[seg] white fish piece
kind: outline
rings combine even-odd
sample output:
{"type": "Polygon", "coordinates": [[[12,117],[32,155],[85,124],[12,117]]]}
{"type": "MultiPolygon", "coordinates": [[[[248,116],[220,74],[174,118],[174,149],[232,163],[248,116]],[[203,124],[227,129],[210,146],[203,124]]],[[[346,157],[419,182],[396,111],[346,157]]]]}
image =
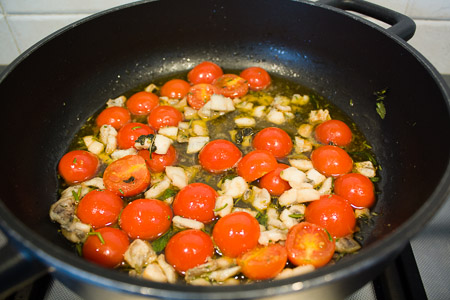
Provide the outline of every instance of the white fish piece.
{"type": "Polygon", "coordinates": [[[127,100],[125,96],[120,96],[117,98],[113,99],[109,99],[106,103],[107,107],[124,107],[125,105],[126,100],[127,100]]]}
{"type": "Polygon", "coordinates": [[[172,139],[176,139],[178,134],[178,127],[174,126],[165,126],[167,127],[163,127],[158,130],[158,134],[160,134],[167,137],[172,139]]]}
{"type": "Polygon", "coordinates": [[[96,155],[101,154],[99,153],[103,152],[105,146],[100,142],[96,140],[94,136],[91,135],[83,137],[83,142],[84,142],[86,146],[88,151],[96,155]]]}
{"type": "Polygon", "coordinates": [[[235,123],[238,127],[252,127],[256,125],[256,121],[254,118],[246,117],[239,117],[234,119],[235,123]]]}
{"type": "Polygon", "coordinates": [[[287,235],[288,231],[275,228],[273,229],[272,229],[261,232],[258,241],[259,244],[266,246],[270,243],[274,243],[279,241],[283,241],[287,239],[287,235]]]}
{"type": "Polygon", "coordinates": [[[289,159],[289,164],[293,167],[305,172],[313,168],[312,162],[308,159],[289,159]]]}
{"type": "Polygon", "coordinates": [[[243,177],[238,176],[231,179],[229,179],[225,180],[222,186],[222,190],[224,194],[224,195],[228,195],[235,199],[241,197],[247,191],[249,187],[248,184],[243,177]]]}
{"type": "Polygon", "coordinates": [[[144,194],[146,199],[154,199],[160,197],[171,185],[171,180],[166,176],[164,176],[162,180],[152,185],[144,194]]]}
{"type": "Polygon", "coordinates": [[[295,147],[294,149],[296,153],[301,153],[308,152],[312,151],[313,146],[311,142],[298,136],[295,136],[295,147]]]}
{"type": "Polygon", "coordinates": [[[318,110],[312,110],[309,115],[309,123],[311,124],[315,124],[324,122],[328,120],[331,120],[331,117],[329,112],[326,108],[325,110],[320,109],[318,110]]]}
{"type": "Polygon", "coordinates": [[[292,227],[297,224],[305,218],[303,217],[290,217],[294,215],[297,216],[304,215],[306,207],[305,205],[301,204],[299,205],[293,205],[288,208],[285,209],[281,212],[280,217],[281,221],[285,224],[286,228],[290,229],[292,227]]]}
{"type": "Polygon", "coordinates": [[[160,254],[157,259],[157,262],[165,275],[169,283],[175,283],[177,279],[177,274],[175,270],[171,265],[166,262],[164,254],[160,254]]]}
{"type": "Polygon", "coordinates": [[[124,255],[124,259],[132,268],[136,269],[139,274],[145,266],[157,260],[157,256],[150,243],[146,241],[139,239],[135,239],[129,246],[124,255]]]}
{"type": "Polygon", "coordinates": [[[214,213],[216,217],[217,216],[223,217],[231,213],[234,205],[233,200],[233,198],[229,195],[221,195],[216,198],[214,213]]]}
{"type": "Polygon", "coordinates": [[[189,120],[194,119],[196,118],[198,114],[198,110],[195,109],[191,107],[187,106],[185,107],[184,108],[184,116],[185,120],[189,120]]]}
{"type": "Polygon", "coordinates": [[[354,171],[363,175],[367,177],[371,178],[376,176],[376,169],[371,161],[365,161],[361,162],[355,162],[353,167],[354,171]]]}
{"type": "Polygon", "coordinates": [[[292,189],[287,190],[281,194],[278,200],[278,203],[282,206],[287,206],[295,204],[297,200],[297,190],[294,188],[290,188],[292,189]]]}
{"type": "Polygon", "coordinates": [[[319,200],[320,198],[320,192],[312,188],[310,189],[297,189],[297,203],[311,202],[312,201],[319,200]]]}
{"type": "Polygon", "coordinates": [[[159,88],[154,84],[153,83],[149,84],[146,88],[145,86],[144,91],[152,93],[155,91],[157,91],[159,88]]]}
{"type": "Polygon", "coordinates": [[[117,148],[117,135],[118,133],[116,129],[110,125],[102,125],[100,128],[100,132],[99,137],[101,142],[106,146],[105,149],[105,153],[109,155],[114,152],[117,148]]]}
{"type": "Polygon", "coordinates": [[[111,153],[111,157],[113,160],[114,161],[129,155],[136,155],[138,151],[134,148],[129,148],[127,149],[118,149],[114,151],[111,153]]]}
{"type": "Polygon", "coordinates": [[[227,280],[227,279],[240,273],[241,269],[241,267],[239,266],[235,266],[230,268],[214,271],[210,273],[209,277],[211,279],[220,282],[227,280]]]}
{"type": "Polygon", "coordinates": [[[315,169],[314,168],[309,170],[306,173],[306,177],[313,185],[315,187],[319,185],[324,181],[325,181],[326,177],[315,169]]]}
{"type": "Polygon", "coordinates": [[[269,229],[274,229],[272,228],[280,229],[284,229],[286,228],[284,224],[279,220],[279,215],[278,211],[274,208],[273,207],[269,207],[267,210],[267,224],[269,229]]]}
{"type": "Polygon", "coordinates": [[[271,198],[270,193],[266,190],[268,189],[262,188],[262,189],[255,186],[253,186],[252,189],[254,197],[252,202],[253,208],[254,206],[257,210],[262,211],[266,210],[271,202],[271,198]]]}
{"type": "Polygon", "coordinates": [[[172,185],[173,185],[181,189],[188,185],[188,177],[184,169],[180,167],[171,166],[167,166],[165,170],[167,177],[172,181],[172,185]]]}
{"type": "Polygon", "coordinates": [[[315,267],[312,265],[304,265],[294,268],[286,268],[281,271],[275,278],[276,279],[282,279],[291,277],[305,274],[311,272],[315,270],[315,267]]]}
{"type": "MultiPolygon", "coordinates": [[[[91,191],[94,188],[103,190],[105,187],[104,182],[102,177],[95,177],[91,179],[85,181],[80,184],[83,189],[87,189],[88,187],[91,191]]],[[[82,192],[82,197],[84,196],[82,192]]]]}
{"type": "Polygon", "coordinates": [[[301,124],[297,130],[297,132],[301,137],[306,138],[310,138],[312,135],[313,129],[314,127],[310,124],[309,124],[303,123],[305,124],[301,124]]]}
{"type": "Polygon", "coordinates": [[[196,220],[191,219],[182,217],[180,216],[174,216],[172,220],[174,226],[181,229],[188,229],[186,228],[192,229],[196,229],[200,230],[204,229],[204,225],[203,223],[196,220]]]}
{"type": "Polygon", "coordinates": [[[89,233],[91,230],[91,226],[87,224],[81,222],[78,218],[74,218],[71,223],[63,225],[61,225],[61,232],[64,236],[65,238],[74,243],[80,243],[84,242],[87,238],[89,233]]]}
{"type": "Polygon", "coordinates": [[[267,115],[266,118],[269,122],[279,125],[280,125],[286,122],[285,116],[284,116],[283,112],[279,111],[275,109],[271,109],[267,115]]]}
{"type": "Polygon", "coordinates": [[[233,206],[232,212],[245,212],[249,214],[254,217],[256,217],[258,213],[257,211],[252,210],[248,208],[234,207],[233,206]]]}
{"type": "Polygon", "coordinates": [[[224,97],[223,95],[213,94],[210,99],[210,101],[206,104],[210,103],[210,109],[214,111],[223,112],[227,112],[234,111],[235,109],[232,98],[224,97]]]}
{"type": "Polygon", "coordinates": [[[147,266],[144,270],[141,276],[145,279],[158,282],[168,282],[168,280],[164,272],[161,268],[159,264],[155,263],[152,263],[147,266]]]}
{"type": "Polygon", "coordinates": [[[162,155],[166,154],[169,148],[173,142],[173,140],[165,136],[160,134],[156,134],[154,141],[154,145],[156,146],[156,151],[155,149],[154,153],[162,155]]]}
{"type": "Polygon", "coordinates": [[[328,177],[328,178],[324,180],[322,184],[318,190],[321,195],[327,195],[332,193],[333,185],[333,179],[332,177],[328,177]]]}
{"type": "Polygon", "coordinates": [[[299,187],[306,181],[306,174],[298,169],[294,167],[288,167],[280,172],[280,176],[283,180],[288,181],[290,186],[294,188],[299,187]]]}
{"type": "Polygon", "coordinates": [[[260,118],[264,117],[266,108],[266,106],[258,106],[254,108],[252,114],[253,117],[260,118]]]}
{"type": "Polygon", "coordinates": [[[188,142],[186,153],[190,154],[199,152],[209,141],[211,139],[207,136],[197,136],[195,137],[189,137],[188,142]]]}

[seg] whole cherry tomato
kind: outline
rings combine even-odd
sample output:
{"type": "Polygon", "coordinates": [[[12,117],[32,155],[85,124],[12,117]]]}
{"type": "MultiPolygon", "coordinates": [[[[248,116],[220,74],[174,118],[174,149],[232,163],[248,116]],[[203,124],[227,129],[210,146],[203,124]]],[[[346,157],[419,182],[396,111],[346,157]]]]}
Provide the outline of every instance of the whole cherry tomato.
{"type": "Polygon", "coordinates": [[[248,83],[250,89],[253,90],[257,91],[258,90],[262,90],[266,88],[270,85],[271,81],[270,75],[269,75],[267,71],[260,67],[251,67],[246,69],[241,72],[240,77],[244,78],[248,83]]]}
{"type": "Polygon", "coordinates": [[[174,79],[167,81],[161,88],[160,92],[161,96],[170,98],[175,99],[181,99],[185,97],[188,93],[190,88],[190,84],[186,81],[181,79],[174,79]]]}
{"type": "Polygon", "coordinates": [[[96,121],[97,126],[100,127],[103,125],[110,125],[116,129],[117,130],[118,130],[123,126],[131,121],[131,119],[130,112],[126,109],[122,107],[113,106],[115,107],[110,107],[105,109],[97,116],[96,121]]]}
{"type": "Polygon", "coordinates": [[[188,76],[188,81],[192,83],[192,84],[207,83],[207,84],[211,83],[217,78],[223,75],[223,72],[221,68],[217,64],[207,61],[201,63],[196,66],[188,73],[187,78],[188,76]]]}
{"type": "Polygon", "coordinates": [[[195,85],[191,87],[188,94],[187,95],[187,101],[189,105],[193,108],[198,110],[199,109],[203,107],[208,101],[210,101],[212,95],[214,94],[218,94],[219,93],[217,87],[211,84],[201,83],[195,85]]]}
{"type": "Polygon", "coordinates": [[[142,135],[154,134],[154,130],[148,126],[142,123],[132,122],[134,123],[129,123],[123,126],[119,131],[117,136],[117,140],[119,148],[124,149],[133,148],[137,139],[142,135]]]}
{"type": "Polygon", "coordinates": [[[61,159],[58,165],[58,169],[59,173],[64,179],[68,184],[73,184],[81,182],[93,178],[96,174],[98,170],[99,166],[99,160],[96,155],[84,150],[74,150],[65,154],[61,159]]]}
{"type": "Polygon", "coordinates": [[[183,114],[175,108],[171,106],[167,106],[163,105],[164,106],[158,106],[152,110],[148,116],[148,122],[151,127],[157,130],[163,127],[170,126],[176,126],[177,128],[179,122],[183,120],[183,114]]]}
{"type": "Polygon", "coordinates": [[[290,166],[283,164],[278,164],[277,168],[274,170],[268,173],[260,178],[259,183],[260,187],[263,188],[267,189],[270,194],[274,196],[279,196],[282,194],[287,190],[291,189],[291,187],[287,181],[283,180],[280,176],[281,171],[282,171],[290,166]]]}
{"type": "Polygon", "coordinates": [[[334,192],[338,195],[342,197],[346,200],[355,208],[368,208],[372,206],[375,200],[375,195],[374,188],[373,184],[369,178],[361,174],[357,173],[348,173],[337,178],[334,184],[334,192]]]}
{"type": "Polygon", "coordinates": [[[287,261],[287,252],[285,247],[278,244],[270,244],[267,246],[258,246],[238,257],[237,262],[241,268],[241,272],[248,278],[254,280],[264,280],[273,278],[283,270],[287,261]]]}
{"type": "Polygon", "coordinates": [[[346,151],[336,146],[329,145],[325,145],[318,148],[312,151],[311,156],[311,160],[313,165],[315,169],[327,177],[331,176],[336,177],[348,173],[352,170],[353,165],[353,161],[346,151]]]}
{"type": "Polygon", "coordinates": [[[351,143],[352,137],[352,133],[348,125],[343,122],[339,120],[328,120],[318,125],[315,129],[315,136],[318,142],[325,144],[332,144],[338,146],[342,146],[342,147],[347,145],[351,143]]]}
{"type": "Polygon", "coordinates": [[[92,190],[81,199],[77,208],[77,216],[83,223],[90,224],[94,228],[101,228],[112,224],[116,222],[123,207],[123,202],[121,198],[112,192],[107,190],[92,190]]]}
{"type": "Polygon", "coordinates": [[[214,140],[205,145],[200,152],[198,157],[200,165],[209,172],[214,173],[220,173],[230,169],[234,167],[239,160],[241,159],[242,155],[241,151],[231,142],[226,140],[218,139],[219,140],[214,140]]]}
{"type": "Polygon", "coordinates": [[[244,178],[248,182],[253,181],[276,169],[278,165],[276,158],[269,152],[265,150],[254,150],[243,157],[238,163],[237,167],[237,171],[238,175],[244,178]]]}
{"type": "Polygon", "coordinates": [[[139,150],[138,155],[142,156],[145,160],[147,164],[147,165],[151,172],[156,173],[162,172],[165,170],[166,166],[170,166],[174,164],[177,158],[176,149],[171,145],[170,145],[166,154],[157,154],[153,152],[150,159],[150,154],[149,150],[139,150]]]}
{"type": "Polygon", "coordinates": [[[234,74],[225,74],[213,80],[213,85],[215,85],[218,89],[219,94],[223,95],[223,96],[232,98],[241,97],[247,94],[249,88],[246,80],[239,76],[234,74]]]}
{"type": "Polygon", "coordinates": [[[291,152],[293,146],[292,141],[289,135],[282,129],[275,127],[269,127],[260,131],[254,136],[252,144],[255,149],[262,150],[266,150],[273,154],[277,158],[283,158],[291,152]]]}
{"type": "Polygon", "coordinates": [[[214,214],[215,202],[218,195],[216,191],[211,187],[203,183],[191,183],[179,191],[175,197],[173,205],[174,214],[199,221],[203,223],[208,223],[212,221],[215,216],[214,214]]]}
{"type": "Polygon", "coordinates": [[[134,115],[148,115],[152,109],[156,107],[159,103],[159,97],[153,93],[144,91],[141,91],[134,94],[127,100],[126,105],[129,111],[134,115]]]}

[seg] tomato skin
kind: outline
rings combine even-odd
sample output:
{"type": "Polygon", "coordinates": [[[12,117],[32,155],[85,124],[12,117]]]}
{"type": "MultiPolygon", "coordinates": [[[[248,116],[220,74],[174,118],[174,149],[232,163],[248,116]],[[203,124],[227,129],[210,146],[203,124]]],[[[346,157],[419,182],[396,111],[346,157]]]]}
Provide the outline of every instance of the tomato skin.
{"type": "Polygon", "coordinates": [[[217,78],[223,75],[223,71],[222,71],[221,67],[214,63],[208,61],[204,61],[196,66],[190,71],[189,72],[187,76],[189,82],[193,84],[205,83],[209,84],[211,83],[217,78]]]}
{"type": "Polygon", "coordinates": [[[213,229],[213,239],[215,243],[219,248],[222,253],[226,256],[234,258],[252,249],[257,246],[260,233],[260,229],[258,221],[251,215],[245,212],[234,212],[223,217],[218,220],[213,229]]]}
{"type": "Polygon", "coordinates": [[[353,166],[353,161],[346,151],[336,146],[329,145],[325,145],[318,148],[312,151],[311,156],[311,160],[313,165],[315,169],[327,177],[331,176],[336,177],[348,173],[352,170],[353,166]]]}
{"type": "Polygon", "coordinates": [[[131,117],[130,112],[126,109],[122,107],[113,106],[115,107],[110,107],[105,109],[97,116],[96,121],[97,126],[100,127],[103,125],[110,125],[116,129],[117,130],[118,130],[123,126],[131,121],[131,117]]]}
{"type": "Polygon", "coordinates": [[[215,86],[211,84],[201,83],[195,85],[191,87],[188,94],[187,95],[187,101],[189,105],[193,108],[198,110],[199,109],[203,107],[208,101],[210,101],[212,95],[214,94],[218,94],[219,92],[216,86],[215,86]]]}
{"type": "Polygon", "coordinates": [[[331,260],[335,250],[335,243],[329,239],[328,235],[323,228],[314,224],[306,222],[301,222],[292,227],[289,231],[285,245],[288,255],[289,261],[298,266],[310,264],[317,268],[324,266],[331,260]]]}
{"type": "Polygon", "coordinates": [[[137,238],[147,240],[154,240],[168,231],[172,222],[173,214],[169,205],[162,201],[155,199],[136,199],[128,204],[123,210],[120,219],[119,224],[123,231],[127,233],[130,238],[135,239],[137,238]]]}
{"type": "Polygon", "coordinates": [[[240,73],[240,77],[244,78],[248,83],[250,89],[255,91],[262,90],[266,88],[270,85],[271,81],[270,75],[269,75],[267,71],[260,67],[251,67],[244,70],[240,73]]]}
{"type": "Polygon", "coordinates": [[[214,256],[214,245],[209,235],[200,230],[192,229],[188,229],[175,234],[169,241],[165,249],[165,255],[167,262],[173,266],[177,272],[183,274],[190,269],[206,262],[208,258],[214,256]]]}
{"type": "Polygon", "coordinates": [[[352,134],[351,130],[348,125],[343,122],[339,120],[328,120],[318,125],[315,129],[315,136],[317,141],[323,144],[332,144],[338,146],[347,146],[352,140],[352,134]]]}
{"type": "Polygon", "coordinates": [[[151,177],[145,161],[141,156],[135,155],[128,155],[111,163],[105,170],[103,175],[103,179],[106,189],[120,196],[126,196],[124,197],[134,196],[142,192],[150,185],[151,177]]]}
{"type": "Polygon", "coordinates": [[[58,172],[64,179],[68,184],[75,184],[93,178],[97,172],[100,164],[98,157],[92,153],[84,150],[74,150],[67,153],[63,156],[59,162],[58,167],[58,172]]]}
{"type": "Polygon", "coordinates": [[[117,136],[117,140],[119,148],[123,149],[134,148],[135,142],[141,135],[145,135],[154,134],[154,130],[145,124],[141,123],[133,122],[134,123],[129,123],[123,126],[119,131],[117,136]]]}
{"type": "Polygon", "coordinates": [[[216,86],[218,89],[219,94],[223,95],[223,96],[232,98],[241,97],[247,94],[249,88],[246,80],[239,76],[234,74],[224,74],[214,80],[212,84],[216,86]]]}
{"type": "Polygon", "coordinates": [[[104,227],[96,230],[102,237],[105,243],[103,245],[97,235],[90,235],[87,239],[83,246],[82,252],[85,259],[108,268],[113,268],[122,262],[124,253],[125,253],[130,243],[126,234],[119,229],[110,227],[104,227]]]}
{"type": "Polygon", "coordinates": [[[203,223],[210,223],[215,217],[214,213],[215,203],[218,193],[211,187],[203,183],[191,183],[179,191],[175,197],[173,204],[173,208],[174,214],[191,219],[199,221],[203,223]]]}
{"type": "Polygon", "coordinates": [[[268,190],[269,193],[273,196],[280,196],[284,192],[287,190],[291,189],[291,187],[287,181],[283,180],[280,176],[281,171],[282,171],[290,166],[283,164],[278,164],[277,168],[274,170],[261,177],[259,181],[259,186],[268,190]]]}
{"type": "Polygon", "coordinates": [[[343,237],[352,233],[353,233],[356,223],[354,212],[350,204],[343,198],[337,195],[322,195],[319,200],[315,200],[308,205],[305,210],[305,219],[306,221],[320,226],[328,231],[335,238],[343,237]]]}
{"type": "Polygon", "coordinates": [[[283,270],[287,261],[287,249],[279,244],[270,244],[267,246],[258,246],[238,257],[237,262],[241,268],[241,272],[248,278],[252,280],[264,280],[273,278],[283,270]]]}
{"type": "Polygon", "coordinates": [[[158,106],[152,110],[148,116],[148,123],[153,129],[157,130],[163,127],[172,126],[178,126],[178,123],[184,119],[182,113],[175,108],[171,106],[162,105],[164,106],[158,106]]]}
{"type": "Polygon", "coordinates": [[[174,79],[167,81],[161,88],[160,92],[161,96],[170,98],[175,99],[181,99],[185,97],[188,93],[190,88],[190,84],[186,81],[181,79],[174,79]]]}
{"type": "Polygon", "coordinates": [[[83,223],[90,224],[94,228],[101,228],[112,224],[116,222],[123,207],[123,202],[121,198],[112,192],[107,190],[92,190],[81,199],[77,208],[77,216],[83,223]]]}
{"type": "Polygon", "coordinates": [[[375,200],[375,195],[374,188],[373,184],[369,178],[361,174],[357,173],[348,173],[337,178],[334,185],[334,193],[342,197],[346,200],[355,208],[369,208],[374,204],[375,200]]]}
{"type": "Polygon", "coordinates": [[[154,173],[159,173],[164,171],[166,167],[166,166],[170,166],[174,164],[177,159],[177,156],[176,149],[171,145],[168,150],[166,154],[157,154],[153,152],[150,160],[150,154],[149,150],[139,150],[138,155],[144,158],[150,171],[154,173]]]}
{"type": "Polygon", "coordinates": [[[266,150],[273,154],[277,158],[282,158],[289,154],[293,148],[293,144],[291,139],[289,135],[283,130],[279,128],[275,127],[268,127],[260,131],[254,136],[252,144],[255,149],[260,150],[266,150]]]}
{"type": "Polygon", "coordinates": [[[148,115],[152,109],[156,107],[159,103],[159,99],[157,95],[153,93],[144,91],[141,91],[134,94],[127,100],[126,105],[131,114],[136,115],[148,115]]]}
{"type": "Polygon", "coordinates": [[[237,171],[238,175],[244,178],[247,182],[251,182],[255,180],[276,169],[278,165],[276,158],[269,152],[265,150],[254,150],[243,157],[238,163],[237,167],[237,171]]]}
{"type": "Polygon", "coordinates": [[[239,160],[241,159],[242,155],[241,151],[232,142],[221,139],[217,139],[219,140],[214,140],[205,145],[199,153],[198,159],[200,164],[203,168],[209,172],[214,173],[221,173],[234,167],[239,160]]]}

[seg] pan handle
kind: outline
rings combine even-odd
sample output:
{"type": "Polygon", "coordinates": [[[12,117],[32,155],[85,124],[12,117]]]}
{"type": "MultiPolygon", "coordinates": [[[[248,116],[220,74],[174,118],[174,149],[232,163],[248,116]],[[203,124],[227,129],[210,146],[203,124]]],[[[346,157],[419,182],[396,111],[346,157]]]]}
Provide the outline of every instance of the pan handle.
{"type": "Polygon", "coordinates": [[[413,20],[407,16],[389,9],[366,1],[356,0],[320,0],[316,3],[320,3],[344,10],[353,11],[368,16],[391,25],[391,27],[387,29],[387,31],[407,41],[412,38],[416,30],[416,26],[413,20]]]}

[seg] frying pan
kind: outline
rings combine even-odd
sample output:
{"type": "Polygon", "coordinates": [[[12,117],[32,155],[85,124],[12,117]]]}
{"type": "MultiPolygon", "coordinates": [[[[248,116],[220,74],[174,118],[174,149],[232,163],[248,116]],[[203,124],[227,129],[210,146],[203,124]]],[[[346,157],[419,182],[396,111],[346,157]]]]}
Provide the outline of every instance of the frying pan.
{"type": "Polygon", "coordinates": [[[350,294],[380,273],[435,213],[449,194],[450,178],[449,164],[450,144],[447,131],[450,127],[449,92],[442,78],[424,57],[405,42],[415,31],[414,23],[405,16],[362,1],[325,1],[321,3],[282,0],[218,1],[196,0],[186,1],[166,0],[133,3],[91,16],[59,31],[35,45],[11,64],[0,77],[0,92],[4,114],[1,119],[2,137],[1,158],[3,175],[0,184],[0,225],[10,239],[9,245],[2,249],[0,284],[5,294],[19,281],[26,282],[46,272],[50,272],[69,287],[86,298],[147,297],[173,299],[242,299],[278,297],[282,299],[301,299],[309,297],[338,298],[350,294]],[[279,76],[312,88],[335,104],[354,120],[371,144],[381,169],[373,228],[363,241],[364,247],[358,254],[308,274],[277,281],[261,282],[229,288],[221,286],[202,287],[156,283],[129,277],[117,271],[105,269],[84,261],[58,232],[58,226],[49,221],[48,209],[57,198],[58,184],[56,166],[74,135],[91,115],[102,107],[107,99],[118,96],[136,86],[191,68],[203,60],[212,60],[226,69],[240,69],[258,65],[279,76]],[[389,90],[384,103],[387,113],[383,120],[377,113],[374,93],[383,89],[389,90]],[[386,30],[347,11],[356,11],[383,20],[393,26],[386,30]]]}

